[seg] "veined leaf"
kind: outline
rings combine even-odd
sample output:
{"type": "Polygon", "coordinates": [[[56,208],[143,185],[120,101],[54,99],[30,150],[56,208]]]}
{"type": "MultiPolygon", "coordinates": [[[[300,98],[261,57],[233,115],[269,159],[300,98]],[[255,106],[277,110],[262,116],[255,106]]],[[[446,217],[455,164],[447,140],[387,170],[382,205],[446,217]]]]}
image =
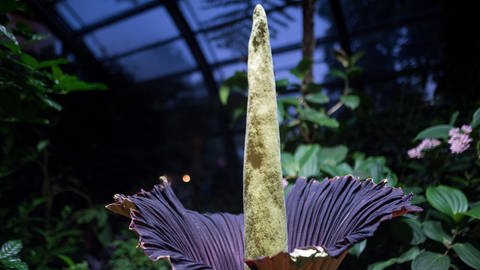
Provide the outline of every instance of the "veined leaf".
{"type": "Polygon", "coordinates": [[[310,108],[305,108],[307,109],[299,109],[299,111],[301,119],[315,123],[321,126],[324,126],[332,128],[338,128],[339,124],[337,120],[333,118],[328,117],[325,113],[321,111],[317,111],[310,108]]]}
{"type": "Polygon", "coordinates": [[[474,246],[469,243],[457,243],[452,246],[452,247],[455,252],[460,258],[464,263],[475,269],[480,269],[480,251],[474,247],[474,246]]]}
{"type": "Polygon", "coordinates": [[[410,240],[410,244],[415,245],[421,244],[421,243],[425,242],[426,238],[423,232],[421,224],[418,220],[411,218],[406,218],[401,220],[408,225],[411,228],[412,232],[412,239],[410,240]]]}
{"type": "Polygon", "coordinates": [[[466,197],[461,190],[454,188],[446,186],[440,185],[441,186],[427,188],[426,195],[427,200],[434,208],[443,213],[451,217],[454,221],[459,222],[463,217],[468,208],[468,202],[466,197]]]}
{"type": "Polygon", "coordinates": [[[480,219],[480,205],[476,205],[478,206],[474,207],[465,213],[465,215],[472,217],[476,219],[480,219]]]}
{"type": "Polygon", "coordinates": [[[450,258],[447,256],[440,254],[427,251],[424,251],[416,257],[413,261],[411,265],[411,269],[414,270],[448,270],[450,266],[450,258]]]}
{"type": "Polygon", "coordinates": [[[11,257],[16,255],[21,251],[22,247],[22,242],[19,240],[10,240],[3,244],[0,248],[0,259],[5,259],[3,258],[11,257]]]}
{"type": "Polygon", "coordinates": [[[319,145],[314,144],[312,145],[301,145],[296,149],[294,157],[297,162],[298,162],[299,170],[298,176],[304,176],[306,177],[318,175],[319,171],[318,164],[318,154],[320,149],[319,145]]]}
{"type": "Polygon", "coordinates": [[[451,244],[452,240],[452,236],[448,235],[443,229],[441,223],[438,221],[425,221],[422,225],[422,229],[424,234],[429,238],[433,240],[437,241],[447,246],[451,244]]]}
{"type": "Polygon", "coordinates": [[[346,158],[348,152],[348,148],[346,146],[342,145],[337,145],[339,146],[329,147],[322,147],[319,152],[319,160],[320,166],[324,165],[328,165],[335,166],[341,162],[346,158]]]}

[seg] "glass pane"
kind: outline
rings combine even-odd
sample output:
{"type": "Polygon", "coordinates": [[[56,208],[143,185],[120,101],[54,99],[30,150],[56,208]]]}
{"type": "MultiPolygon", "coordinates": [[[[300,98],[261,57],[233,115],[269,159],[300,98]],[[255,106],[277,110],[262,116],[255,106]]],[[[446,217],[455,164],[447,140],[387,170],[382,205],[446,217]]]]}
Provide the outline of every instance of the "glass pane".
{"type": "Polygon", "coordinates": [[[58,3],[56,7],[62,16],[70,25],[74,29],[78,29],[80,28],[130,9],[147,3],[154,0],[117,1],[119,0],[65,0],[58,3]]]}
{"type": "Polygon", "coordinates": [[[215,70],[214,73],[215,78],[221,83],[222,82],[226,79],[232,76],[237,72],[246,72],[247,70],[247,64],[242,62],[237,63],[221,67],[215,70]]]}
{"type": "Polygon", "coordinates": [[[183,100],[193,100],[195,104],[199,104],[199,99],[206,99],[208,96],[208,91],[204,83],[202,74],[199,72],[195,72],[185,76],[181,77],[180,80],[185,84],[190,86],[187,91],[179,91],[176,98],[183,100]]]}
{"type": "Polygon", "coordinates": [[[242,2],[240,1],[229,4],[221,5],[216,5],[210,4],[206,1],[194,0],[180,0],[180,7],[182,11],[193,30],[198,30],[202,28],[234,19],[241,18],[248,14],[246,10],[253,10],[254,7],[246,1],[242,2]],[[248,9],[250,5],[252,8],[248,9]]]}
{"type": "Polygon", "coordinates": [[[124,20],[113,25],[102,28],[86,36],[84,40],[97,57],[102,58],[112,56],[116,54],[132,50],[146,44],[161,40],[164,40],[179,35],[178,31],[170,16],[163,6],[143,13],[132,18],[124,20]]]}
{"type": "Polygon", "coordinates": [[[160,76],[164,76],[181,71],[190,69],[195,67],[196,63],[191,54],[186,44],[182,39],[169,44],[149,50],[140,52],[135,54],[118,59],[117,63],[123,67],[126,72],[130,74],[135,82],[141,82],[153,79],[160,76]]]}

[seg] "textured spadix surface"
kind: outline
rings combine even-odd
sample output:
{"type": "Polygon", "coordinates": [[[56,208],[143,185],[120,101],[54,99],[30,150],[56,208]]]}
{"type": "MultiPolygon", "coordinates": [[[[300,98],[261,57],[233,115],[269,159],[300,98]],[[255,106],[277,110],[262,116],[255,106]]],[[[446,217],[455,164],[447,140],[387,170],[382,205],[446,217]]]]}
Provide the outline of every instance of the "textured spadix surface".
{"type": "Polygon", "coordinates": [[[271,52],[266,14],[261,6],[257,5],[254,11],[252,30],[249,43],[248,66],[248,82],[249,88],[248,92],[247,121],[245,143],[243,192],[245,223],[245,258],[255,258],[261,256],[271,256],[287,249],[287,236],[285,206],[283,195],[280,154],[280,146],[275,85],[271,52]]]}
{"type": "MultiPolygon", "coordinates": [[[[401,189],[393,188],[367,180],[362,181],[350,176],[327,179],[322,181],[298,179],[286,199],[289,250],[292,254],[285,252],[253,259],[247,259],[247,264],[253,269],[306,269],[329,270],[336,269],[350,246],[372,235],[382,221],[410,212],[422,210],[410,204],[411,195],[405,196],[401,189]],[[318,256],[297,257],[313,249],[326,251],[318,256]],[[296,248],[306,252],[294,252],[296,248]]],[[[169,259],[174,269],[195,269],[238,270],[243,269],[244,254],[243,247],[243,215],[219,214],[201,214],[185,209],[172,191],[169,183],[165,182],[148,192],[143,191],[133,196],[115,196],[116,202],[106,207],[122,214],[130,212],[131,220],[130,228],[139,234],[139,245],[152,260],[169,259]]]]}

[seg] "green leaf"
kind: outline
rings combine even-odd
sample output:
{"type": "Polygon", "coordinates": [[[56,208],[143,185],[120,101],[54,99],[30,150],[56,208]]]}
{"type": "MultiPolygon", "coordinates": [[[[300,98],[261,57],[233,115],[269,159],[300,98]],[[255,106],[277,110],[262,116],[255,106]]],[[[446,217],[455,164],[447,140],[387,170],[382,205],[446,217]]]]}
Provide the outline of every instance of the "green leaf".
{"type": "Polygon", "coordinates": [[[451,217],[454,221],[459,222],[463,217],[468,208],[468,202],[466,197],[461,190],[454,188],[442,185],[435,187],[428,187],[426,191],[426,196],[427,200],[434,208],[443,213],[451,217]]]}
{"type": "Polygon", "coordinates": [[[344,71],[337,69],[331,69],[330,71],[330,75],[333,77],[339,78],[343,80],[346,80],[347,79],[347,75],[344,71]]]}
{"type": "Polygon", "coordinates": [[[224,85],[222,85],[219,90],[219,97],[222,104],[222,105],[226,105],[228,101],[228,97],[230,92],[230,88],[224,85]]]}
{"type": "Polygon", "coordinates": [[[411,248],[405,252],[397,259],[397,263],[403,263],[405,262],[414,260],[421,252],[419,248],[415,246],[411,248]]]}
{"type": "Polygon", "coordinates": [[[472,117],[472,121],[471,121],[470,125],[472,128],[472,129],[477,127],[480,123],[480,108],[478,108],[474,113],[472,117]]]}
{"type": "Polygon", "coordinates": [[[302,81],[308,71],[311,67],[313,63],[313,60],[308,58],[303,58],[296,67],[290,70],[293,75],[294,75],[302,81]]]}
{"type": "Polygon", "coordinates": [[[38,94],[38,96],[45,104],[54,109],[58,111],[61,111],[63,109],[61,105],[49,97],[49,96],[41,94],[38,94]]]}
{"type": "Polygon", "coordinates": [[[388,260],[380,262],[375,263],[368,266],[368,270],[382,270],[396,263],[400,264],[405,262],[414,260],[420,253],[420,251],[418,247],[412,247],[401,255],[400,257],[396,258],[392,258],[388,260]]]}
{"type": "Polygon", "coordinates": [[[341,49],[334,49],[333,53],[335,57],[340,63],[344,68],[348,68],[346,67],[350,66],[350,61],[349,57],[345,51],[341,49]]]}
{"type": "Polygon", "coordinates": [[[351,66],[353,67],[350,67],[346,69],[346,73],[348,77],[348,78],[352,78],[357,76],[361,74],[363,71],[364,70],[360,67],[356,66],[351,66]]]}
{"type": "Polygon", "coordinates": [[[314,176],[318,175],[319,171],[318,164],[318,153],[320,149],[319,145],[313,144],[315,145],[300,145],[296,150],[294,156],[295,160],[298,162],[299,167],[299,171],[298,175],[306,177],[314,176]]]}
{"type": "Polygon", "coordinates": [[[339,124],[337,120],[329,117],[322,111],[317,111],[310,108],[305,108],[307,109],[299,109],[300,117],[303,120],[309,121],[318,124],[318,125],[333,128],[338,128],[339,124]]]}
{"type": "Polygon", "coordinates": [[[452,236],[448,235],[443,229],[441,223],[438,221],[425,221],[422,225],[422,229],[424,234],[429,238],[433,240],[437,241],[445,245],[445,246],[449,246],[451,244],[452,240],[452,236]]]}
{"type": "Polygon", "coordinates": [[[469,243],[457,243],[452,246],[452,247],[455,252],[460,258],[464,263],[475,269],[480,269],[480,251],[474,247],[474,246],[469,243]]]}
{"type": "Polygon", "coordinates": [[[480,219],[480,205],[476,205],[478,206],[474,207],[465,213],[465,215],[472,217],[476,219],[480,219]]]}
{"type": "Polygon", "coordinates": [[[296,106],[300,105],[299,104],[299,100],[298,97],[288,96],[282,96],[277,99],[279,103],[286,104],[296,106]]]}
{"type": "Polygon", "coordinates": [[[28,270],[28,265],[20,259],[18,258],[14,258],[10,257],[5,259],[0,259],[0,266],[4,265],[7,269],[24,270],[28,270]]]}
{"type": "Polygon", "coordinates": [[[356,256],[358,258],[365,249],[367,244],[367,240],[364,240],[356,244],[352,247],[350,248],[349,253],[350,254],[356,256]]]}
{"type": "Polygon", "coordinates": [[[337,145],[339,146],[329,147],[322,147],[319,152],[319,162],[320,166],[326,165],[335,166],[341,162],[345,159],[348,153],[348,149],[346,146],[342,145],[337,145]]]}
{"type": "Polygon", "coordinates": [[[285,177],[292,176],[296,177],[297,176],[300,169],[299,166],[298,162],[297,162],[292,154],[285,152],[284,151],[281,155],[281,159],[283,175],[285,177]]]}
{"type": "Polygon", "coordinates": [[[416,257],[413,261],[411,265],[411,269],[414,270],[448,270],[450,266],[450,258],[447,256],[440,254],[427,251],[424,251],[416,257]]]}
{"type": "Polygon", "coordinates": [[[290,83],[289,83],[288,79],[279,79],[281,80],[276,80],[275,84],[277,88],[278,87],[283,88],[288,87],[290,83]]]}
{"type": "Polygon", "coordinates": [[[360,102],[360,100],[358,96],[354,95],[345,95],[341,97],[340,100],[345,106],[353,110],[357,108],[360,102]]]}
{"type": "Polygon", "coordinates": [[[22,247],[22,242],[19,240],[10,240],[3,244],[0,248],[0,259],[5,259],[3,258],[11,257],[16,255],[21,251],[22,247]]]}
{"type": "Polygon", "coordinates": [[[8,30],[5,26],[0,24],[0,33],[7,37],[14,45],[18,45],[18,42],[13,34],[9,31],[8,30]]]}
{"type": "Polygon", "coordinates": [[[414,141],[428,138],[445,139],[449,137],[448,131],[453,127],[449,125],[436,125],[438,126],[433,126],[425,129],[418,133],[416,137],[415,136],[414,141]]]}
{"type": "Polygon", "coordinates": [[[350,58],[350,65],[354,66],[354,64],[355,66],[358,62],[364,55],[365,54],[364,51],[360,51],[358,52],[353,54],[350,58]]]}
{"type": "Polygon", "coordinates": [[[455,111],[451,116],[450,118],[449,125],[452,126],[454,125],[458,117],[459,113],[458,111],[455,111]]]}
{"type": "Polygon", "coordinates": [[[367,269],[370,270],[382,270],[390,266],[395,264],[396,262],[396,258],[392,258],[385,261],[373,263],[374,264],[369,265],[367,269]]]}
{"type": "Polygon", "coordinates": [[[318,92],[320,93],[310,94],[306,95],[305,98],[308,101],[312,103],[319,104],[324,104],[329,102],[329,97],[323,93],[322,93],[318,92]]]}
{"type": "Polygon", "coordinates": [[[410,244],[415,245],[421,244],[421,243],[425,242],[426,238],[423,232],[421,224],[418,220],[411,218],[405,218],[401,221],[405,223],[411,228],[412,232],[412,239],[410,240],[410,244]]]}
{"type": "Polygon", "coordinates": [[[37,147],[36,147],[38,152],[40,152],[44,150],[49,144],[50,143],[48,139],[43,139],[45,140],[41,140],[37,143],[37,147]]]}

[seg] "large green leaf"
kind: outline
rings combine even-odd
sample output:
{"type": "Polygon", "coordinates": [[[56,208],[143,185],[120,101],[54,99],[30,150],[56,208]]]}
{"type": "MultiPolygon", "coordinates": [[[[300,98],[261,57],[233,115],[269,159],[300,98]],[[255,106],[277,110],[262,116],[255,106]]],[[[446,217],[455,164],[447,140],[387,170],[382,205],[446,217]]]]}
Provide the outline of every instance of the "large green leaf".
{"type": "Polygon", "coordinates": [[[468,208],[468,202],[466,197],[461,190],[447,186],[441,185],[436,187],[428,187],[426,192],[426,196],[427,200],[434,208],[443,213],[453,218],[456,222],[460,221],[463,217],[468,208]]]}
{"type": "Polygon", "coordinates": [[[320,93],[310,94],[306,95],[305,98],[308,101],[312,103],[319,104],[324,104],[329,102],[329,97],[323,93],[319,92],[320,93]]]}
{"type": "Polygon", "coordinates": [[[425,235],[429,238],[444,244],[444,245],[448,246],[451,244],[452,240],[452,236],[448,235],[443,229],[441,223],[438,221],[425,221],[422,225],[422,229],[425,235]]]}
{"type": "Polygon", "coordinates": [[[368,266],[368,270],[382,270],[396,263],[400,264],[405,262],[414,260],[420,253],[420,251],[418,247],[412,247],[401,255],[400,257],[396,258],[392,258],[388,260],[380,262],[375,263],[368,266]]]}
{"type": "Polygon", "coordinates": [[[411,269],[414,270],[448,270],[450,266],[450,258],[447,256],[440,254],[427,251],[424,251],[416,257],[413,261],[411,265],[411,269]]]}
{"type": "Polygon", "coordinates": [[[474,113],[472,117],[472,122],[471,120],[470,126],[473,128],[478,127],[476,126],[480,125],[480,108],[478,108],[474,113]]]}
{"type": "Polygon", "coordinates": [[[436,125],[438,126],[433,126],[425,129],[418,133],[414,140],[421,140],[423,139],[430,138],[445,139],[449,137],[448,131],[453,127],[449,125],[436,125]]]}
{"type": "Polygon", "coordinates": [[[322,147],[319,152],[319,162],[320,166],[326,165],[335,166],[341,162],[346,158],[348,152],[348,148],[346,146],[342,145],[337,145],[339,146],[329,147],[322,147]]]}
{"type": "Polygon", "coordinates": [[[307,109],[299,109],[300,117],[303,120],[309,121],[317,124],[321,126],[324,126],[334,128],[338,128],[339,124],[337,120],[328,116],[323,111],[319,111],[309,108],[305,108],[307,109]]]}
{"type": "Polygon", "coordinates": [[[474,207],[465,213],[465,215],[467,215],[474,218],[479,219],[480,219],[480,205],[479,205],[475,207],[474,207]]]}
{"type": "Polygon", "coordinates": [[[412,239],[410,240],[410,244],[415,245],[421,244],[421,243],[425,242],[426,238],[423,232],[421,224],[418,220],[411,218],[405,218],[401,220],[408,225],[411,229],[412,235],[412,239]]]}
{"type": "Polygon", "coordinates": [[[452,246],[453,249],[463,262],[468,265],[475,269],[480,269],[480,251],[474,247],[474,246],[469,243],[457,243],[452,246]]]}
{"type": "Polygon", "coordinates": [[[306,177],[318,175],[319,171],[318,164],[318,154],[320,149],[319,145],[314,144],[310,145],[300,145],[296,150],[294,156],[295,160],[298,162],[299,170],[298,176],[304,176],[306,177]]]}
{"type": "Polygon", "coordinates": [[[300,169],[299,166],[298,162],[297,162],[292,154],[285,152],[284,151],[281,155],[281,159],[282,165],[283,176],[287,177],[290,176],[298,176],[298,173],[300,169]]]}
{"type": "Polygon", "coordinates": [[[16,255],[21,251],[22,247],[22,242],[19,240],[10,240],[3,244],[0,248],[0,259],[5,259],[3,258],[11,257],[16,255]]]}

